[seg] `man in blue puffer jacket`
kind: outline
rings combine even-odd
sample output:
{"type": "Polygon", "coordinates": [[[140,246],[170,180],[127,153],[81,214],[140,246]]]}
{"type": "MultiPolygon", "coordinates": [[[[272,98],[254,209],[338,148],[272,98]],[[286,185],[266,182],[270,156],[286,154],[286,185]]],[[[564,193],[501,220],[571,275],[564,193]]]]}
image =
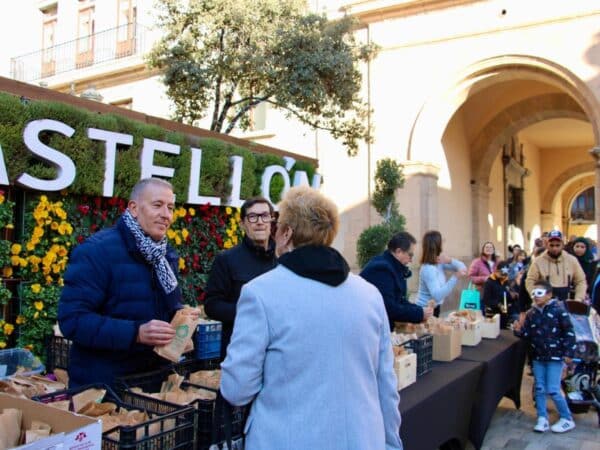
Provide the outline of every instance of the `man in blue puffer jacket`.
{"type": "Polygon", "coordinates": [[[153,346],[168,344],[176,334],[170,322],[176,310],[181,308],[181,291],[177,283],[178,255],[167,243],[166,233],[173,220],[174,194],[171,184],[161,179],[149,178],[138,182],[132,191],[128,208],[113,227],[101,231],[87,239],[72,252],[64,279],[64,286],[58,308],[58,319],[61,330],[65,337],[73,341],[68,370],[70,388],[92,383],[103,383],[113,385],[117,377],[152,370],[169,363],[153,352],[153,346]]]}

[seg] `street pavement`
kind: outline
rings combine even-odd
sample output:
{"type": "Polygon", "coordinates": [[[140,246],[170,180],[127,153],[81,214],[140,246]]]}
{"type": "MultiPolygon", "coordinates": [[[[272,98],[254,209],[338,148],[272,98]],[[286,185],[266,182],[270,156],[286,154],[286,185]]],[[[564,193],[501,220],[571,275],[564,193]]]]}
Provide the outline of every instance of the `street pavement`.
{"type": "MultiPolygon", "coordinates": [[[[532,432],[536,419],[536,414],[531,394],[532,390],[533,377],[528,375],[524,374],[521,393],[521,409],[517,410],[512,401],[505,398],[500,402],[489,427],[481,450],[496,450],[500,449],[523,450],[600,450],[600,429],[595,408],[586,413],[574,415],[576,428],[568,433],[556,434],[549,431],[543,434],[532,432]]],[[[551,400],[548,400],[548,407],[550,423],[553,423],[559,418],[551,400]]],[[[474,450],[473,446],[469,444],[466,450],[474,450]]]]}

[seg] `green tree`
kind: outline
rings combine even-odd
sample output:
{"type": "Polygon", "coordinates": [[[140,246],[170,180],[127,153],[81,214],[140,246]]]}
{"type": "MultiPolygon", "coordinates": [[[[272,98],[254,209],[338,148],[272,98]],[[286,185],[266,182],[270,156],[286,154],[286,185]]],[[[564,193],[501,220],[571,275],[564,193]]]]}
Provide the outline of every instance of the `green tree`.
{"type": "Polygon", "coordinates": [[[356,22],[348,17],[330,22],[324,16],[306,12],[305,0],[157,0],[158,23],[164,34],[148,56],[149,65],[162,71],[167,94],[175,104],[174,119],[191,125],[208,115],[211,121],[210,130],[228,134],[236,127],[247,129],[250,125],[250,111],[259,104],[265,102],[315,129],[325,130],[342,141],[350,154],[356,154],[360,140],[370,143],[372,139],[366,119],[370,112],[360,96],[361,76],[358,64],[375,56],[376,46],[358,44],[353,33],[356,22]]]}
{"type": "Polygon", "coordinates": [[[360,268],[364,267],[371,258],[384,251],[390,238],[396,233],[404,229],[405,219],[399,212],[395,196],[396,190],[404,186],[404,178],[401,167],[394,159],[387,158],[377,161],[375,177],[375,188],[371,202],[375,209],[384,218],[383,223],[369,227],[362,232],[357,241],[357,257],[360,268]]]}

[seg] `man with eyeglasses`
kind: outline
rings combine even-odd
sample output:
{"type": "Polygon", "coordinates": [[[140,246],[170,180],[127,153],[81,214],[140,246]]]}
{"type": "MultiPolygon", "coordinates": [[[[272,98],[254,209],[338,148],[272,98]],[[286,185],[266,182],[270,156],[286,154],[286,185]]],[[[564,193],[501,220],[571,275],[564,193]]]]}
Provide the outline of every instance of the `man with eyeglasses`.
{"type": "Polygon", "coordinates": [[[572,255],[563,250],[564,246],[563,237],[561,232],[557,230],[553,230],[548,233],[546,249],[541,255],[533,260],[527,274],[526,283],[527,292],[531,292],[537,281],[546,281],[550,283],[553,289],[555,298],[562,300],[567,300],[571,295],[575,300],[582,301],[585,299],[587,286],[585,275],[577,259],[572,255]]]}
{"type": "Polygon", "coordinates": [[[212,266],[206,289],[205,312],[212,319],[222,321],[221,354],[221,361],[225,358],[228,345],[232,334],[238,299],[243,285],[275,267],[276,263],[275,244],[271,237],[274,209],[270,202],[262,197],[254,197],[245,201],[241,208],[241,226],[245,232],[244,240],[236,246],[217,255],[212,266]]]}
{"type": "Polygon", "coordinates": [[[416,240],[409,232],[399,232],[393,236],[388,243],[386,251],[372,258],[362,270],[360,276],[375,286],[380,292],[383,298],[391,330],[394,330],[394,321],[402,322],[419,323],[428,319],[433,313],[433,307],[422,307],[408,301],[407,288],[407,280],[412,274],[408,266],[412,261],[416,245],[416,240]]]}

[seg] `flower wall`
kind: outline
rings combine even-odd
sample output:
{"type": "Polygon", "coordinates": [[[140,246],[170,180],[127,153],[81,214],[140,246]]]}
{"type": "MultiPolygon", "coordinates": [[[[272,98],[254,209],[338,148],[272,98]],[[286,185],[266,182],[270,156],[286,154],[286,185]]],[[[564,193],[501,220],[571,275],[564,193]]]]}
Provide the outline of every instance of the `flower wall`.
{"type": "MultiPolygon", "coordinates": [[[[112,225],[126,208],[127,203],[124,199],[83,196],[72,196],[65,192],[54,197],[39,194],[29,195],[24,205],[21,239],[0,241],[0,266],[3,272],[4,282],[0,289],[0,306],[5,305],[4,313],[0,319],[0,348],[14,345],[31,349],[36,355],[44,356],[46,339],[53,333],[64,273],[72,249],[96,231],[112,225]],[[10,281],[18,286],[16,296],[3,285],[10,281]],[[7,314],[6,310],[11,310],[14,314],[7,314]]],[[[220,251],[236,245],[241,240],[240,214],[237,208],[203,205],[199,206],[177,206],[174,215],[174,222],[167,235],[170,243],[179,253],[180,284],[186,304],[196,305],[203,302],[205,285],[215,255],[220,251]]],[[[13,227],[14,202],[7,201],[3,192],[0,198],[0,221],[7,217],[0,225],[9,230],[13,227]]]]}

